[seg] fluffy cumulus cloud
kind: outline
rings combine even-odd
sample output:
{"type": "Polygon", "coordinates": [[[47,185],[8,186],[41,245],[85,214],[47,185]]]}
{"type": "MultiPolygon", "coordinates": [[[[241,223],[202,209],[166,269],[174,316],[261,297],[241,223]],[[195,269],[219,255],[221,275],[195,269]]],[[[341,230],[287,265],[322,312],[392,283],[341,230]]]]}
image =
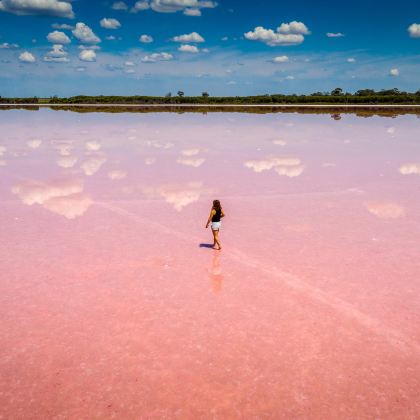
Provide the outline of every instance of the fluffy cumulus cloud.
{"type": "Polygon", "coordinates": [[[145,195],[151,198],[157,198],[162,197],[169,204],[173,206],[176,211],[180,212],[185,207],[199,200],[202,194],[210,191],[203,188],[201,183],[197,182],[192,182],[185,185],[165,185],[155,188],[145,188],[144,191],[145,195]]]}
{"type": "Polygon", "coordinates": [[[181,157],[177,159],[177,163],[179,163],[186,166],[191,166],[196,168],[202,165],[205,161],[205,159],[196,157],[197,158],[187,158],[181,157]]]}
{"type": "Polygon", "coordinates": [[[18,196],[25,205],[31,206],[35,204],[41,206],[45,209],[69,219],[73,219],[82,215],[86,212],[93,202],[88,196],[83,193],[83,182],[79,180],[71,180],[67,181],[63,181],[47,183],[43,183],[35,181],[30,181],[15,185],[12,189],[12,193],[18,196]]]}
{"type": "Polygon", "coordinates": [[[28,147],[32,149],[36,149],[40,147],[42,143],[43,142],[39,139],[34,139],[30,140],[26,143],[28,147]]]}
{"type": "Polygon", "coordinates": [[[23,51],[19,56],[19,60],[22,62],[27,63],[34,63],[36,60],[35,56],[31,53],[27,51],[23,51]]]}
{"type": "Polygon", "coordinates": [[[71,30],[75,29],[74,28],[74,26],[66,24],[61,24],[55,23],[51,25],[53,29],[71,30]]]}
{"type": "Polygon", "coordinates": [[[89,44],[96,44],[100,42],[101,42],[100,38],[95,34],[94,33],[90,27],[85,24],[81,22],[77,23],[75,28],[72,32],[75,37],[82,43],[89,44]]]}
{"type": "Polygon", "coordinates": [[[391,202],[369,202],[364,205],[370,213],[379,218],[384,219],[395,219],[403,217],[405,214],[405,209],[399,205],[395,203],[391,202]]]}
{"type": "Polygon", "coordinates": [[[275,31],[271,29],[266,29],[261,26],[256,27],[253,31],[246,32],[244,35],[246,39],[254,41],[259,41],[271,46],[284,46],[301,44],[304,40],[304,35],[309,35],[310,33],[305,24],[301,22],[294,21],[289,23],[282,23],[275,31]]]}
{"type": "Polygon", "coordinates": [[[205,41],[203,37],[199,34],[197,32],[193,32],[189,34],[187,34],[179,35],[172,38],[172,41],[184,43],[200,43],[205,41]]]}
{"type": "Polygon", "coordinates": [[[1,44],[0,45],[0,49],[14,49],[19,48],[19,45],[15,43],[9,44],[11,43],[5,42],[1,44]]]}
{"type": "Polygon", "coordinates": [[[145,34],[144,34],[140,36],[139,41],[143,43],[149,43],[153,42],[153,40],[152,36],[145,34]]]}
{"type": "Polygon", "coordinates": [[[335,33],[329,32],[328,33],[327,31],[326,36],[330,38],[335,38],[344,37],[344,34],[340,32],[335,33]]]}
{"type": "Polygon", "coordinates": [[[349,63],[355,63],[356,61],[356,59],[352,57],[349,58],[348,57],[346,61],[349,63]]]}
{"type": "Polygon", "coordinates": [[[127,4],[123,1],[116,1],[118,2],[114,2],[111,7],[114,10],[127,10],[128,8],[127,4]]]}
{"type": "Polygon", "coordinates": [[[178,48],[178,51],[183,52],[194,53],[198,53],[199,51],[199,50],[196,46],[192,45],[184,44],[178,48]]]}
{"type": "Polygon", "coordinates": [[[195,16],[193,17],[201,16],[202,14],[201,10],[197,8],[186,8],[183,12],[184,15],[189,16],[195,16]]]}
{"type": "Polygon", "coordinates": [[[102,156],[96,156],[89,158],[82,163],[80,167],[82,169],[86,176],[91,176],[95,174],[101,167],[106,161],[106,158],[102,156]]]}
{"type": "Polygon", "coordinates": [[[272,59],[274,60],[271,60],[275,63],[284,63],[289,61],[289,60],[288,56],[282,55],[284,56],[278,56],[272,59]]]}
{"type": "Polygon", "coordinates": [[[47,39],[50,42],[56,44],[68,44],[71,42],[69,37],[63,32],[57,31],[57,30],[48,34],[47,39]]]}
{"type": "Polygon", "coordinates": [[[144,56],[141,60],[142,62],[147,63],[153,63],[159,61],[168,61],[173,59],[173,56],[169,53],[163,52],[161,53],[155,53],[148,55],[144,56]]]}
{"type": "Polygon", "coordinates": [[[96,61],[96,54],[94,50],[90,49],[84,49],[80,52],[79,57],[79,59],[82,61],[91,62],[96,61]]]}
{"type": "Polygon", "coordinates": [[[68,62],[69,60],[67,56],[68,54],[64,49],[63,45],[59,44],[55,44],[52,46],[52,50],[47,53],[44,57],[44,61],[51,62],[68,62]]]}
{"type": "Polygon", "coordinates": [[[258,173],[269,170],[273,169],[280,175],[290,177],[296,177],[302,174],[304,170],[304,166],[300,159],[294,158],[270,157],[270,158],[259,160],[250,160],[245,162],[244,166],[258,173]]]}
{"type": "Polygon", "coordinates": [[[99,151],[101,148],[101,144],[99,142],[95,141],[89,141],[85,143],[85,149],[88,151],[99,151]]]}
{"type": "Polygon", "coordinates": [[[406,163],[400,166],[399,171],[402,175],[420,175],[420,163],[414,163],[410,162],[412,163],[406,163]]]}
{"type": "Polygon", "coordinates": [[[127,176],[127,172],[122,170],[113,170],[108,172],[108,177],[112,180],[119,180],[123,179],[127,176]]]}
{"type": "Polygon", "coordinates": [[[218,5],[215,1],[205,0],[138,0],[135,4],[130,11],[134,13],[145,10],[150,9],[156,12],[165,13],[171,13],[182,12],[188,16],[201,16],[201,9],[209,8],[214,8],[218,5]]]}
{"type": "Polygon", "coordinates": [[[390,76],[395,76],[393,77],[399,76],[399,70],[398,68],[394,68],[390,70],[389,73],[390,76]]]}
{"type": "Polygon", "coordinates": [[[116,19],[112,18],[102,18],[100,22],[100,26],[106,29],[117,29],[121,27],[121,26],[120,22],[116,19]]]}
{"type": "Polygon", "coordinates": [[[11,13],[18,15],[38,15],[55,16],[65,18],[74,18],[74,14],[71,3],[67,1],[49,0],[0,0],[0,11],[11,13]]]}
{"type": "Polygon", "coordinates": [[[408,30],[410,37],[415,38],[420,38],[420,24],[414,23],[408,27],[408,30]]]}

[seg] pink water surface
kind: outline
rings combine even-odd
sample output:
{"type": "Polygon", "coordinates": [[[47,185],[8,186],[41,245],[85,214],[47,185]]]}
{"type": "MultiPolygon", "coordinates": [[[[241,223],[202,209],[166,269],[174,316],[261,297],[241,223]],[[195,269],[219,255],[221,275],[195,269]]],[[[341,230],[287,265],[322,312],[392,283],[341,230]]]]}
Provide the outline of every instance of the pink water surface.
{"type": "Polygon", "coordinates": [[[420,419],[420,120],[414,116],[360,118],[344,114],[338,122],[328,115],[211,113],[207,114],[134,114],[78,113],[47,110],[35,111],[0,111],[0,419],[165,419],[420,419]],[[204,228],[213,198],[220,199],[226,214],[220,235],[223,251],[210,250],[211,232],[204,228]]]}

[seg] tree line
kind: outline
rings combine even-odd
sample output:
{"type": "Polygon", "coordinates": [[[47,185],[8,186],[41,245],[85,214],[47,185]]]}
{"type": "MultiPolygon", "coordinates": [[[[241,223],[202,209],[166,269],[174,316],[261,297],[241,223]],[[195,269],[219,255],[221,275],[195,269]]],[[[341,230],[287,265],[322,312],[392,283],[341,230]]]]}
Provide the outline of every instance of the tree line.
{"type": "Polygon", "coordinates": [[[36,97],[24,98],[8,98],[0,97],[0,103],[33,104],[41,103],[60,104],[236,104],[321,104],[325,103],[330,104],[420,104],[420,89],[415,92],[409,92],[401,91],[396,88],[392,89],[376,91],[372,89],[365,89],[359,90],[353,93],[345,92],[340,88],[336,88],[329,92],[315,92],[307,95],[287,94],[269,94],[253,96],[212,96],[207,92],[202,92],[201,96],[185,96],[184,91],[178,91],[176,95],[169,93],[164,96],[144,96],[140,95],[130,96],[93,96],[81,95],[69,97],[63,97],[53,96],[49,98],[40,98],[36,97]]]}

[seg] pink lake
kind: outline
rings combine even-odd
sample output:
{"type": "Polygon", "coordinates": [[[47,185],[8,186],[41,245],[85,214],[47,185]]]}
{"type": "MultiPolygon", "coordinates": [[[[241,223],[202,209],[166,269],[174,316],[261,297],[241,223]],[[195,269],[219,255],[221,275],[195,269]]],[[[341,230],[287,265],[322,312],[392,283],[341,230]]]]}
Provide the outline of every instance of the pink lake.
{"type": "Polygon", "coordinates": [[[0,419],[419,419],[420,409],[420,121],[417,115],[363,118],[344,113],[339,121],[326,114],[271,113],[265,114],[225,113],[81,113],[43,109],[0,111],[0,318],[0,419]],[[225,213],[220,234],[222,251],[210,250],[211,232],[204,227],[214,198],[220,199],[225,213]]]}

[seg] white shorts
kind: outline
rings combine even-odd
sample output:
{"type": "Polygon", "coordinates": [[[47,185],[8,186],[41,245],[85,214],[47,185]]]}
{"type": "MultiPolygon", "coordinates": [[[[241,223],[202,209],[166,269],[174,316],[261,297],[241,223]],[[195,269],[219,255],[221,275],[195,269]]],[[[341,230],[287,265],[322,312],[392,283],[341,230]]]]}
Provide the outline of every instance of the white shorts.
{"type": "Polygon", "coordinates": [[[212,222],[211,225],[211,229],[214,230],[219,230],[221,226],[221,221],[217,222],[212,222]]]}

